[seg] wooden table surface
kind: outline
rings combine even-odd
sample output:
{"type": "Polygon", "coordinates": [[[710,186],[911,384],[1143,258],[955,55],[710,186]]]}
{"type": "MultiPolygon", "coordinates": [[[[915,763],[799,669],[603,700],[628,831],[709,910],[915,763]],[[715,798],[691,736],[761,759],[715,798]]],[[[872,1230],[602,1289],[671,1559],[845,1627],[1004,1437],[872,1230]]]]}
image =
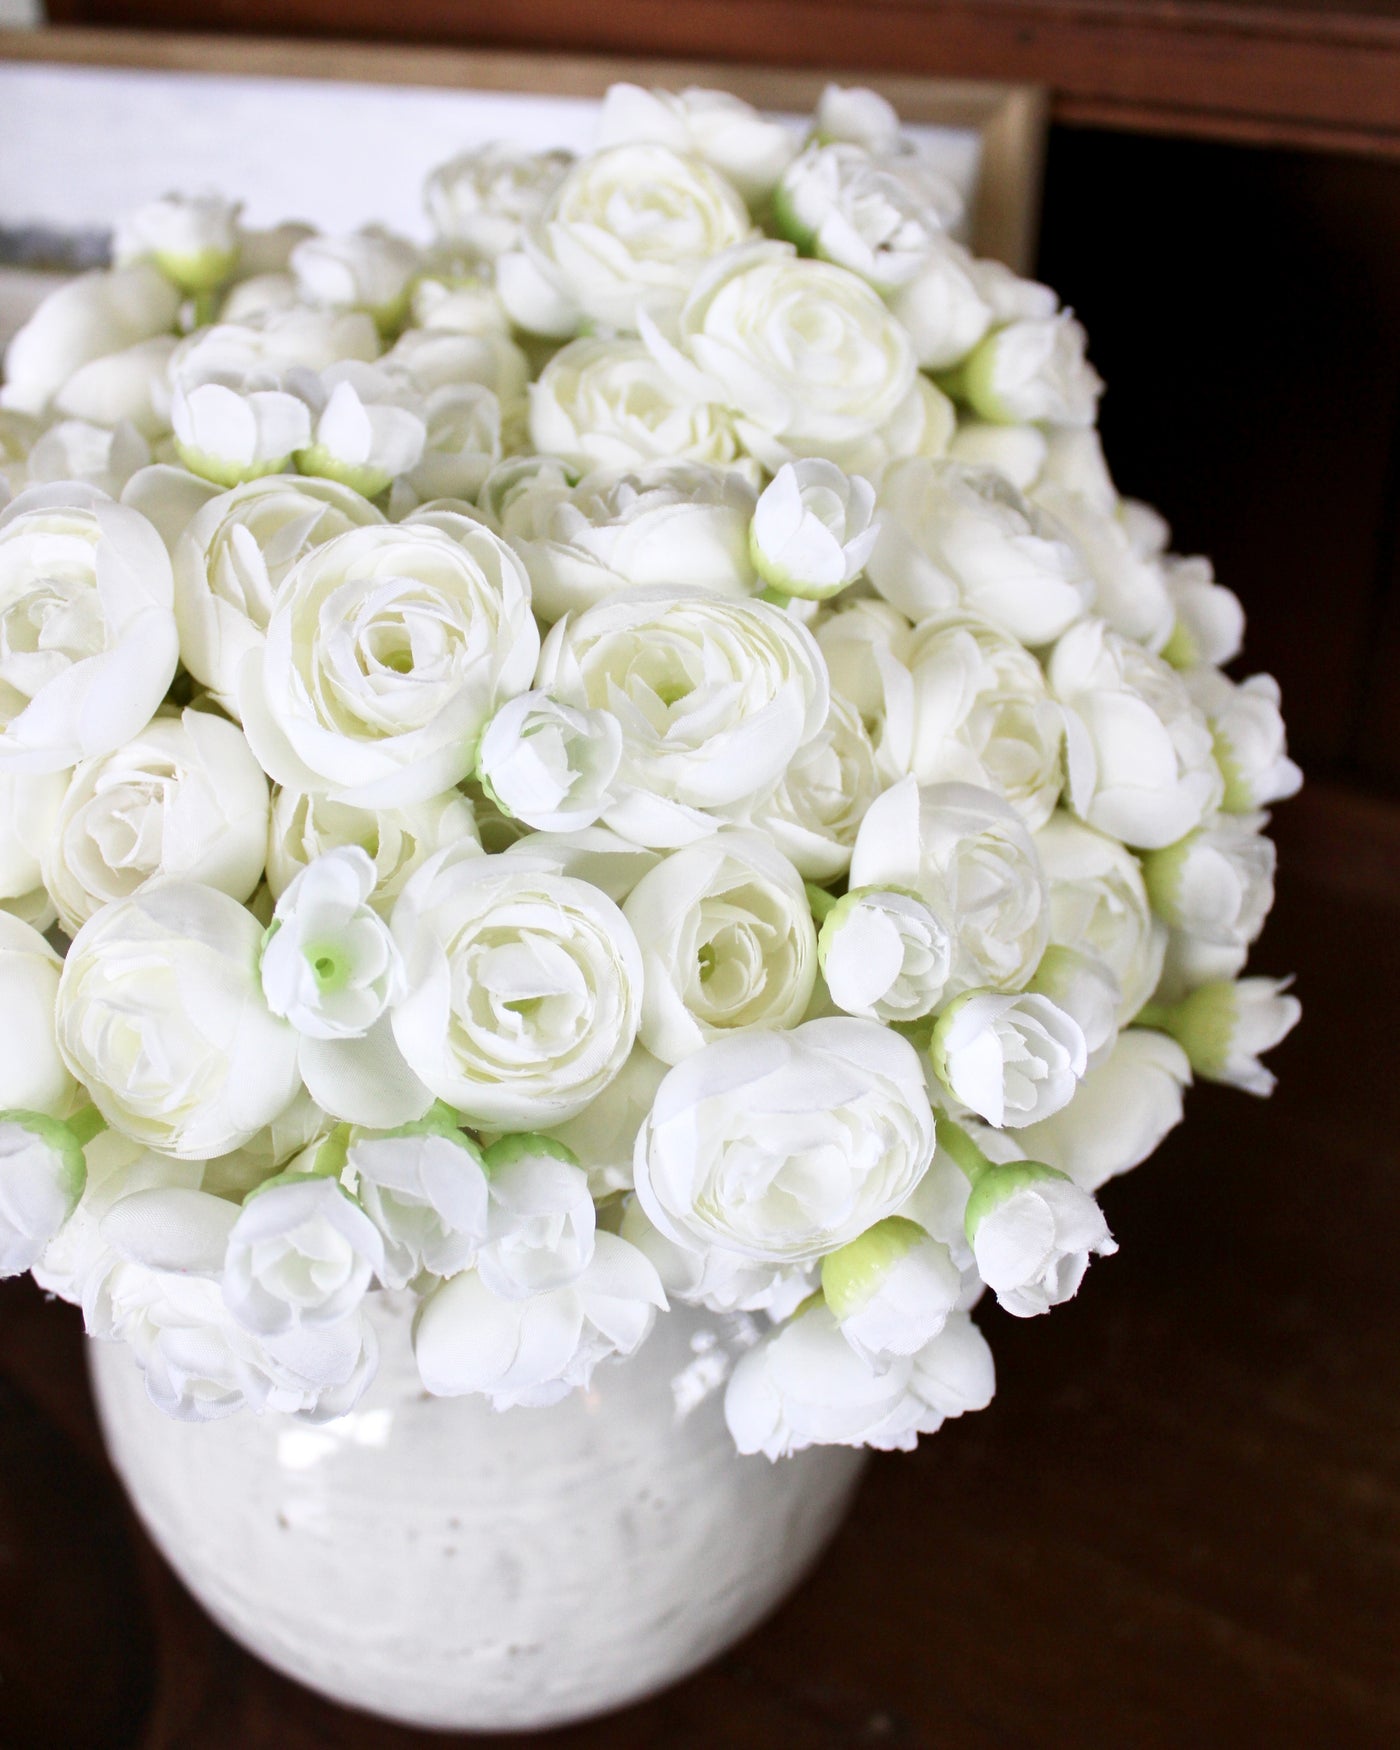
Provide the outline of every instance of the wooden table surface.
{"type": "MultiPolygon", "coordinates": [[[[903,1455],[875,1459],[849,1521],[817,1573],[774,1618],[703,1675],[620,1715],[555,1734],[472,1742],[565,1750],[838,1750],[842,1747],[1218,1747],[1331,1750],[1400,1745],[1400,1379],[1400,1163],[1400,808],[1317,784],[1280,812],[1281,896],[1259,966],[1298,973],[1306,1021],[1274,1058],[1282,1086],[1269,1104],[1210,1088],[1193,1092],[1186,1122],[1153,1162],[1105,1192],[1121,1254],[1094,1267],[1079,1300],[1038,1321],[983,1314],[1000,1372],[996,1403],[903,1455]]],[[[263,1669],[212,1628],[132,1525],[100,1451],[85,1381],[78,1317],[22,1282],[0,1292],[0,1743],[26,1746],[303,1750],[451,1742],[345,1713],[263,1669]]]]}

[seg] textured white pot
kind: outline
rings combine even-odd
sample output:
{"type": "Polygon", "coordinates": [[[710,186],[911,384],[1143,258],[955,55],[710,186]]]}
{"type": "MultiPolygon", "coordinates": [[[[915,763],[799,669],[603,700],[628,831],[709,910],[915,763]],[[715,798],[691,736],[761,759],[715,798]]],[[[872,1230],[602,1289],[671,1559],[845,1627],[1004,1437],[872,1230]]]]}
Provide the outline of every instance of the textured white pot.
{"type": "Polygon", "coordinates": [[[511,1730],[561,1723],[609,1710],[677,1680],[728,1647],[786,1594],[837,1527],[862,1467],[859,1453],[819,1448],[779,1464],[735,1454],[722,1417],[722,1384],[736,1331],[728,1321],[681,1308],[659,1318],[654,1334],[633,1361],[598,1368],[593,1388],[549,1409],[494,1413],[480,1398],[438,1399],[424,1394],[409,1353],[409,1305],[385,1300],[376,1316],[383,1351],[378,1377],[354,1413],[317,1429],[277,1415],[240,1415],[203,1426],[173,1422],[152,1407],[125,1345],[91,1344],[91,1371],[109,1452],[148,1531],[190,1590],[229,1633],[276,1668],[340,1702],[427,1727],[511,1730]]]}

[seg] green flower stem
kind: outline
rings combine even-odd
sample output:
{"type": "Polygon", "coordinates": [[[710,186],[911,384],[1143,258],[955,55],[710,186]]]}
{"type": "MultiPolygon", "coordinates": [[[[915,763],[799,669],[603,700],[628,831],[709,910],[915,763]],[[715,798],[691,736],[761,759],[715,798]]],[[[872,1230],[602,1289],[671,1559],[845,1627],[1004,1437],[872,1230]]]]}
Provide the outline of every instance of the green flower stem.
{"type": "Polygon", "coordinates": [[[994,1165],[975,1143],[969,1133],[941,1112],[938,1117],[936,1131],[938,1143],[974,1186],[994,1165]]]}
{"type": "Polygon", "coordinates": [[[106,1120],[94,1105],[88,1105],[66,1120],[67,1126],[79,1146],[84,1147],[99,1133],[107,1128],[106,1120]]]}
{"type": "Polygon", "coordinates": [[[814,921],[820,926],[839,903],[837,897],[811,882],[805,882],[804,886],[814,921]]]}

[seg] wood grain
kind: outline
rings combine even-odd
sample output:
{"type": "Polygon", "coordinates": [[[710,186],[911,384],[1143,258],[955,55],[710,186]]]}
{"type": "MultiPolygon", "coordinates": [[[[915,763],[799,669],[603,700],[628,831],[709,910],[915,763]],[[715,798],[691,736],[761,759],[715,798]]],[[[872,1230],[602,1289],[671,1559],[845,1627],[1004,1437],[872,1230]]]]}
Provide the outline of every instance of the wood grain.
{"type": "Polygon", "coordinates": [[[1255,0],[868,0],[612,0],[604,7],[572,0],[409,0],[389,12],[376,0],[157,0],[50,0],[50,17],[64,23],[384,38],[610,53],[622,52],[1047,83],[1054,90],[1055,120],[1400,155],[1400,13],[1390,0],[1255,0]]]}
{"type": "MultiPolygon", "coordinates": [[[[1400,1316],[1394,1291],[1400,1086],[1391,1064],[1400,1018],[1400,807],[1320,784],[1280,811],[1281,897],[1258,961],[1263,969],[1298,972],[1306,1023],[1275,1056],[1281,1089],[1268,1104],[1207,1087],[1192,1092],[1187,1122],[1148,1166],[1108,1188],[1103,1201],[1123,1251],[1095,1267],[1077,1301],[1038,1321],[983,1314],[997,1357],[1000,1390],[990,1411],[950,1426],[910,1457],[877,1458],[846,1530],[818,1573],[776,1617],[708,1672],[626,1713],[549,1736],[465,1739],[483,1750],[771,1750],[775,1747],[978,1750],[1063,1742],[1082,1750],[1233,1750],[1381,1750],[1400,1741],[1400,1419],[1394,1387],[1400,1316]]],[[[11,1282],[0,1292],[0,1384],[34,1421],[33,1437],[0,1442],[0,1550],[20,1537],[63,1562],[31,1567],[24,1590],[0,1587],[0,1676],[40,1668],[52,1676],[48,1742],[155,1750],[400,1750],[452,1741],[348,1715],[264,1670],[216,1631],[131,1528],[97,1466],[75,1313],[11,1282]],[[89,1736],[98,1703],[59,1673],[41,1638],[70,1623],[77,1647],[90,1631],[93,1597],[107,1601],[107,1648],[126,1681],[104,1690],[104,1736],[89,1736]]]]}

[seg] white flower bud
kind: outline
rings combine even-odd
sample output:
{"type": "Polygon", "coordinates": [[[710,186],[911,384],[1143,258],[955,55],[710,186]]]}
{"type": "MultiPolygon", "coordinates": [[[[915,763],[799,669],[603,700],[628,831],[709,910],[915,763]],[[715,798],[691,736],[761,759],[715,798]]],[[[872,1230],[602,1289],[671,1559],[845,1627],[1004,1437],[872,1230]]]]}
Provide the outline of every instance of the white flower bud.
{"type": "Polygon", "coordinates": [[[997,1127],[1018,1127],[1035,1122],[1068,1105],[1087,1066],[1087,1047],[1081,1026],[1047,997],[1034,994],[1008,995],[969,991],[946,1009],[935,1026],[931,1048],[935,1072],[958,1101],[997,1127]]]}
{"type": "Polygon", "coordinates": [[[1142,859],[1144,876],[1155,911],[1173,927],[1214,945],[1233,949],[1251,944],[1259,936],[1274,899],[1275,846],[1262,830],[1267,817],[1221,815],[1168,848],[1150,853],[1142,859]]]}
{"type": "Polygon", "coordinates": [[[78,1204],[87,1179],[81,1136],[69,1125],[35,1112],[0,1112],[0,1279],[18,1275],[36,1264],[78,1204]]]}
{"type": "Polygon", "coordinates": [[[210,190],[190,197],[172,193],[138,208],[118,222],[113,235],[113,258],[118,267],[149,259],[183,291],[191,295],[210,291],[228,277],[237,262],[239,248],[238,217],[241,206],[210,190]]]}
{"type": "Polygon", "coordinates": [[[378,1230],[356,1201],[331,1177],[285,1174],[264,1183],[247,1198],[229,1232],[223,1274],[223,1300],[241,1327],[265,1338],[337,1324],[358,1309],[373,1276],[384,1267],[384,1245],[378,1230]]]}
{"type": "Polygon", "coordinates": [[[1067,311],[1051,318],[1031,317],[1012,321],[984,339],[963,366],[958,381],[968,402],[980,417],[998,423],[1041,422],[1052,425],[1091,426],[1103,384],[1085,357],[1086,333],[1067,311]]]}
{"type": "Polygon", "coordinates": [[[488,1187],[479,1149],[445,1111],[436,1108],[425,1119],[388,1134],[354,1134],[347,1147],[345,1165],[361,1205],[383,1239],[384,1257],[377,1276],[385,1288],[402,1289],[424,1272],[448,1278],[470,1265],[488,1236],[488,1187]]]}
{"type": "Polygon", "coordinates": [[[410,402],[417,399],[381,368],[351,360],[328,369],[317,378],[302,372],[289,373],[289,379],[309,405],[312,423],[309,444],[296,452],[296,464],[302,474],[335,479],[370,498],[384,491],[397,476],[410,472],[420,462],[427,439],[427,425],[410,402]]]}
{"type": "Polygon", "coordinates": [[[484,1285],[494,1294],[510,1300],[550,1293],[577,1281],[595,1256],[596,1214],[587,1176],[567,1147],[551,1138],[526,1132],[505,1136],[485,1152],[489,1197],[486,1234],[476,1262],[484,1285]]]}
{"type": "Polygon", "coordinates": [[[1176,616],[1173,632],[1161,654],[1176,668],[1190,669],[1202,666],[1225,666],[1241,652],[1245,620],[1243,607],[1235,593],[1215,582],[1211,563],[1203,558],[1170,558],[1164,561],[1166,585],[1176,616]]]}
{"type": "Polygon", "coordinates": [[[948,928],[918,896],[898,889],[868,887],[852,889],[836,903],[821,925],[819,959],[831,999],[845,1012],[883,1021],[909,1023],[931,1013],[941,1000],[952,969],[953,945],[948,928]]]}
{"type": "Polygon", "coordinates": [[[1277,680],[1266,674],[1256,675],[1237,685],[1214,669],[1203,667],[1189,671],[1184,678],[1189,694],[1209,720],[1214,737],[1215,758],[1224,777],[1223,809],[1244,815],[1295,795],[1302,786],[1302,773],[1286,752],[1286,735],[1280,708],[1280,692],[1277,680]]]}
{"type": "Polygon", "coordinates": [[[306,301],[339,310],[364,310],[382,331],[388,332],[400,326],[407,311],[411,282],[419,267],[418,251],[406,240],[379,229],[368,228],[345,237],[314,236],[297,243],[288,260],[300,294],[306,301]]]}
{"type": "Polygon", "coordinates": [[[1301,1018],[1301,1003],[1286,992],[1289,980],[1254,977],[1203,984],[1170,1006],[1149,1005],[1141,1015],[1142,1024],[1169,1032],[1184,1049],[1194,1071],[1208,1080],[1222,1082],[1263,1097],[1272,1093],[1276,1078],[1259,1063],[1259,1056],[1281,1042],[1301,1018]]]}
{"type": "Polygon", "coordinates": [[[880,533],[872,522],[876,491],[865,478],[849,477],[834,464],[815,457],[784,465],[758,498],[750,527],[749,546],[756,570],[770,588],[789,596],[820,600],[837,593],[860,576],[880,533]]]}
{"type": "Polygon", "coordinates": [[[477,756],[478,776],[491,799],[504,813],[542,831],[572,833],[592,825],[614,800],[610,789],[621,759],[622,733],[618,719],[608,711],[564,705],[544,691],[531,691],[510,700],[489,720],[477,756]]]}
{"type": "Polygon", "coordinates": [[[966,1212],[966,1231],[980,1275],[1005,1311],[1017,1317],[1036,1316],[1074,1296],[1094,1255],[1109,1256],[1118,1250],[1096,1201],[1064,1175],[1041,1163],[1017,1161],[998,1165],[988,1163],[975,1181],[966,1212]]]}
{"type": "Polygon", "coordinates": [[[905,1217],[890,1217],[826,1257],[821,1266],[822,1291],[827,1305],[855,1352],[874,1365],[891,1356],[912,1355],[938,1336],[959,1301],[963,1280],[946,1247],[905,1217]]]}
{"type": "Polygon", "coordinates": [[[29,413],[41,414],[67,381],[85,365],[174,330],[181,297],[179,290],[152,265],[141,264],[106,272],[91,272],[60,284],[42,303],[9,343],[4,356],[3,406],[29,413]]]}
{"type": "Polygon", "coordinates": [[[786,171],[773,197],[776,230],[801,248],[856,273],[884,293],[906,284],[920,272],[935,241],[962,217],[962,202],[955,187],[914,150],[888,151],[875,156],[862,147],[842,140],[810,143],[786,171]]]}
{"type": "Polygon", "coordinates": [[[212,381],[188,385],[177,378],[172,402],[171,419],[180,459],[191,472],[227,488],[263,476],[286,472],[294,452],[307,448],[311,439],[311,417],[305,401],[295,395],[276,389],[243,389],[212,381]]]}

